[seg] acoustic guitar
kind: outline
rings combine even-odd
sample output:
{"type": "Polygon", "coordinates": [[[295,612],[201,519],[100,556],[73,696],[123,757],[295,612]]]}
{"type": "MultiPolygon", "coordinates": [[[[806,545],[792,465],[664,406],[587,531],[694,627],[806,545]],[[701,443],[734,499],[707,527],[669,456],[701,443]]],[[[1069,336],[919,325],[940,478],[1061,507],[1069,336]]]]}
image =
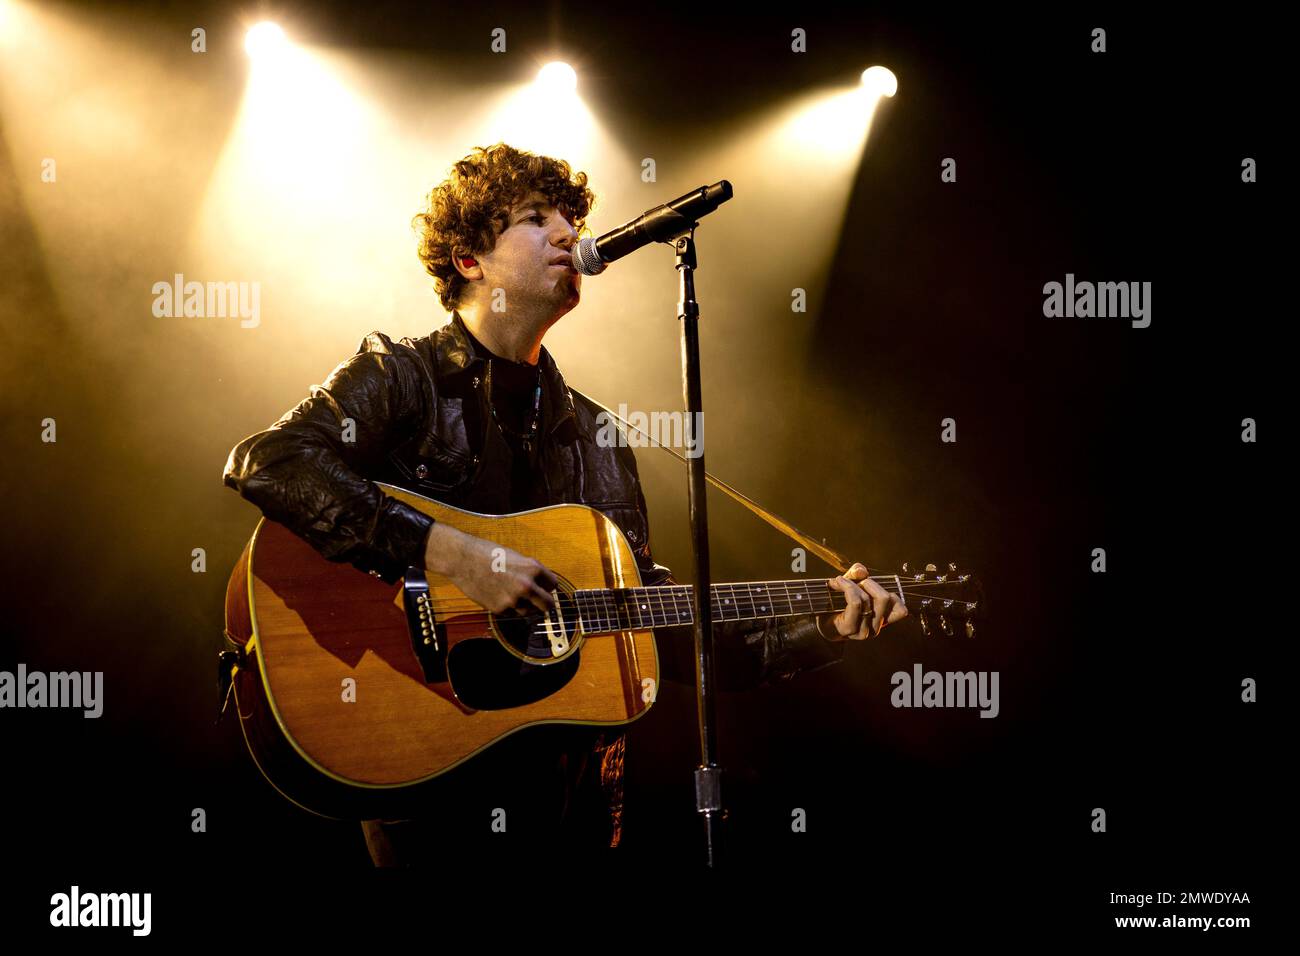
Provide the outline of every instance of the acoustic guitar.
{"type": "MultiPolygon", "coordinates": [[[[327,560],[284,525],[262,518],[232,572],[225,599],[226,634],[236,647],[229,675],[246,744],[263,775],[290,801],[319,815],[343,819],[393,816],[428,802],[435,779],[522,728],[544,724],[625,725],[643,716],[654,703],[659,674],[654,628],[693,623],[692,585],[642,586],[634,553],[619,527],[603,513],[582,504],[561,504],[501,517],[471,513],[380,482],[381,490],[439,521],[534,558],[553,571],[559,582],[551,612],[492,614],[473,602],[449,580],[411,567],[404,579],[391,585],[348,564],[327,560]]],[[[844,609],[845,597],[820,578],[711,585],[713,621],[754,621],[844,609]]],[[[936,573],[931,564],[925,572],[872,576],[901,597],[929,634],[933,615],[945,633],[954,633],[949,614],[971,635],[979,605],[977,583],[970,574],[936,573]]]]}

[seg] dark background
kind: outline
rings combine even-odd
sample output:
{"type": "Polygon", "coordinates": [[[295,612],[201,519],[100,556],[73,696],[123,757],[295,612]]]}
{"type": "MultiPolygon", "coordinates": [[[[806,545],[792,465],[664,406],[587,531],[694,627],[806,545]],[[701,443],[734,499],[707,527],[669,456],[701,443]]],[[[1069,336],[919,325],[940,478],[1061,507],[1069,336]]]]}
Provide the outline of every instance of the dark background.
{"type": "MultiPolygon", "coordinates": [[[[710,393],[711,409],[754,399],[771,412],[772,438],[748,437],[765,454],[766,478],[708,466],[785,517],[887,573],[904,560],[954,562],[981,575],[991,615],[974,641],[925,638],[910,620],[849,651],[844,664],[777,687],[722,698],[719,711],[735,867],[719,887],[761,879],[784,913],[810,913],[838,900],[845,917],[885,923],[907,905],[938,915],[964,903],[981,908],[988,933],[1035,912],[1093,929],[1129,912],[1105,905],[1111,891],[1249,890],[1253,905],[1214,911],[1255,915],[1277,825],[1278,754],[1272,741],[1287,589],[1255,586],[1263,573],[1283,574],[1284,507],[1278,472],[1283,364],[1280,249],[1266,242],[1284,173],[1270,158],[1280,111],[1280,30],[1266,20],[1144,21],[1117,9],[1022,15],[801,10],[780,15],[598,11],[559,2],[529,13],[487,4],[445,15],[374,1],[295,8],[320,41],[452,55],[502,22],[521,38],[576,40],[606,80],[597,105],[629,129],[707,139],[712,111],[744,110],[879,61],[912,80],[886,109],[859,169],[810,356],[768,355],[782,388],[756,377],[750,395],[710,393]],[[892,709],[889,676],[918,662],[931,670],[999,670],[1002,712],[892,709]],[[1152,282],[1152,324],[1043,318],[1041,286],[1070,272],[1079,280],[1152,282]],[[805,26],[814,55],[790,56],[789,29],[805,26]],[[1089,53],[1091,27],[1108,29],[1108,53],[1089,53]],[[939,182],[943,156],[958,158],[958,184],[939,182]],[[957,444],[938,442],[939,420],[957,418],[957,444]],[[1258,159],[1261,183],[1240,182],[1244,156],[1258,159]],[[1240,702],[1242,678],[1259,680],[1260,703],[1240,702]],[[808,833],[790,833],[791,807],[808,810],[808,833]],[[1240,442],[1242,418],[1258,420],[1259,444],[1240,442]],[[1093,547],[1106,548],[1108,573],[1089,572],[1093,547]],[[1090,832],[1092,808],[1106,808],[1108,832],[1090,832]]],[[[105,670],[107,709],[99,721],[60,711],[4,711],[6,854],[39,876],[24,887],[40,916],[50,893],[73,882],[153,889],[156,925],[258,886],[318,896],[367,877],[368,857],[356,825],[314,820],[278,797],[255,772],[232,720],[212,726],[225,578],[257,515],[219,482],[225,450],[285,409],[227,423],[204,462],[169,462],[165,432],[146,468],[114,421],[115,375],[84,350],[74,318],[59,313],[7,168],[2,168],[5,323],[6,593],[0,668],[105,670]],[[182,529],[189,514],[202,516],[210,570],[196,586],[182,529]],[[50,413],[60,418],[59,456],[43,455],[36,423],[50,413]],[[177,897],[176,880],[213,889],[199,900],[177,897]],[[208,833],[190,833],[190,810],[206,808],[208,833]]],[[[623,870],[689,880],[701,853],[689,776],[695,762],[691,689],[664,686],[656,708],[630,731],[623,870]]],[[[711,491],[715,581],[789,576],[781,537],[711,491]]],[[[665,454],[640,452],[658,560],[689,576],[684,471],[665,454]]],[[[190,24],[193,8],[133,4],[143,21],[190,24]]],[[[676,330],[665,325],[657,368],[676,383],[676,330]]],[[[725,360],[706,340],[705,377],[725,360]]],[[[727,293],[700,289],[705,316],[727,293]]],[[[201,6],[213,22],[229,8],[201,6]]]]}

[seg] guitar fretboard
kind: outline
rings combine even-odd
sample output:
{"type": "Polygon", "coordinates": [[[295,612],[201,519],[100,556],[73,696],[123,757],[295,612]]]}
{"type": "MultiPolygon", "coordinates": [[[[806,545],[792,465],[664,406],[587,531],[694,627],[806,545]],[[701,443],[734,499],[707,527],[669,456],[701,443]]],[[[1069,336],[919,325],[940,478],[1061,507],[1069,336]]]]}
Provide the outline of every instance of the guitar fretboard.
{"type": "MultiPolygon", "coordinates": [[[[608,632],[690,624],[694,623],[693,604],[694,587],[690,585],[662,586],[620,589],[576,590],[572,596],[581,616],[584,629],[591,633],[608,632]]],[[[714,584],[711,588],[712,619],[716,622],[764,619],[839,611],[846,606],[845,595],[830,588],[823,579],[714,584]]],[[[896,586],[897,576],[876,577],[885,587],[896,586]]]]}

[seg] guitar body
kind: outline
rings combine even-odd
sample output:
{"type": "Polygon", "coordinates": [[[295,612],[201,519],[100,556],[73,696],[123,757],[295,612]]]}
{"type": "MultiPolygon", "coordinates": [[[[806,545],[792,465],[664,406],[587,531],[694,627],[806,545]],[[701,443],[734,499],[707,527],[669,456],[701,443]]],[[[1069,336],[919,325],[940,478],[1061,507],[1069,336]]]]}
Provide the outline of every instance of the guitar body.
{"type": "MultiPolygon", "coordinates": [[[[535,662],[511,652],[504,628],[445,578],[428,574],[429,632],[413,625],[404,581],[390,585],[345,563],[329,561],[282,525],[262,519],[241,556],[229,582],[226,599],[226,631],[245,651],[234,675],[235,697],[244,738],[262,774],[289,800],[320,815],[344,819],[395,817],[436,800],[438,778],[507,736],[528,727],[547,724],[625,725],[648,711],[660,676],[652,630],[583,634],[579,625],[560,639],[554,661],[535,662]],[[430,673],[427,658],[416,652],[421,642],[441,649],[445,672],[430,673]]],[[[438,520],[536,559],[560,576],[562,591],[640,587],[639,566],[621,530],[603,514],[585,505],[562,504],[504,517],[467,512],[382,483],[381,490],[438,520]]]]}

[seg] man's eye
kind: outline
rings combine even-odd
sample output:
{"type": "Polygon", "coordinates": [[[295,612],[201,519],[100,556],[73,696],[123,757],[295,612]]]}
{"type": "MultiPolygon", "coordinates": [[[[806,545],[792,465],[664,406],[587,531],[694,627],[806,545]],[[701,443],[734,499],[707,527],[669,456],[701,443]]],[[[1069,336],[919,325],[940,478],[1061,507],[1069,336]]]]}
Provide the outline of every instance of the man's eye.
{"type": "Polygon", "coordinates": [[[539,222],[543,221],[543,217],[539,213],[535,213],[527,218],[523,221],[530,221],[535,219],[539,221],[539,222]]]}

